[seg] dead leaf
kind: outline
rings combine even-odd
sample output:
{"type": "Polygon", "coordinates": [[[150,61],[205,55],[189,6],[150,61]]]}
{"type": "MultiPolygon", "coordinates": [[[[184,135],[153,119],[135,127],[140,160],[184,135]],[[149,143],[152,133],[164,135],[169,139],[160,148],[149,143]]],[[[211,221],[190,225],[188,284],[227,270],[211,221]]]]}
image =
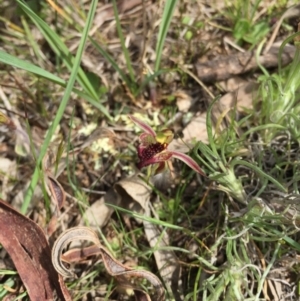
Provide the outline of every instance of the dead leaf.
{"type": "Polygon", "coordinates": [[[83,216],[81,220],[80,221],[79,225],[83,225],[88,224],[91,228],[96,229],[99,227],[101,228],[106,225],[113,211],[113,209],[112,208],[107,206],[105,201],[105,197],[101,197],[100,199],[95,202],[85,211],[83,216]]]}
{"type": "Polygon", "coordinates": [[[65,191],[64,190],[60,183],[56,180],[52,173],[55,165],[55,160],[54,153],[49,149],[42,162],[42,167],[44,175],[44,180],[45,188],[53,204],[55,204],[59,210],[63,207],[66,197],[65,191]]]}
{"type": "Polygon", "coordinates": [[[101,228],[106,225],[110,218],[114,210],[112,207],[105,205],[108,204],[112,204],[116,206],[120,205],[120,197],[116,192],[114,188],[112,186],[105,195],[91,205],[85,212],[81,220],[80,221],[79,225],[83,225],[87,224],[92,228],[95,230],[99,228],[101,228]]]}
{"type": "Polygon", "coordinates": [[[149,201],[152,190],[142,179],[137,176],[135,176],[128,178],[124,179],[118,182],[114,186],[116,191],[121,199],[121,202],[120,206],[129,210],[142,214],[145,208],[145,204],[149,201]]]}
{"type": "MultiPolygon", "coordinates": [[[[70,277],[74,275],[62,264],[62,254],[63,250],[67,244],[75,240],[87,240],[93,242],[98,249],[98,254],[102,255],[103,263],[107,272],[116,279],[121,286],[130,288],[134,291],[138,291],[135,295],[138,301],[148,300],[159,301],[164,301],[164,289],[159,279],[153,274],[147,271],[141,270],[135,270],[127,267],[116,260],[101,244],[96,233],[88,227],[77,227],[65,231],[59,236],[54,245],[52,251],[52,259],[55,269],[62,275],[66,277],[70,277]],[[144,292],[145,284],[142,282],[146,279],[151,284],[152,288],[148,290],[150,295],[152,295],[152,299],[149,299],[148,293],[144,292]]],[[[95,246],[93,249],[93,254],[95,254],[95,246]]],[[[77,253],[78,255],[78,250],[76,250],[77,253]]],[[[70,250],[69,255],[70,257],[70,250]]]]}
{"type": "Polygon", "coordinates": [[[232,92],[228,93],[221,97],[215,108],[214,110],[213,108],[214,119],[218,119],[219,115],[226,110],[231,109],[232,109],[236,106],[236,107],[239,112],[243,112],[245,108],[250,110],[253,106],[253,101],[257,96],[257,94],[259,86],[257,83],[253,82],[247,82],[246,84],[239,86],[239,88],[232,92]]]}
{"type": "Polygon", "coordinates": [[[192,97],[184,91],[178,90],[174,95],[176,98],[176,104],[180,112],[188,112],[188,111],[191,107],[193,102],[192,97]]]}
{"type": "Polygon", "coordinates": [[[56,205],[59,210],[63,207],[66,197],[65,192],[60,183],[53,177],[48,172],[46,175],[46,188],[48,193],[50,197],[52,202],[56,205]]]}
{"type": "Polygon", "coordinates": [[[45,236],[39,226],[29,219],[15,210],[4,201],[0,199],[0,242],[11,258],[27,290],[29,296],[31,301],[52,300],[56,298],[63,300],[71,301],[71,298],[61,277],[55,270],[51,261],[51,251],[45,236]]]}

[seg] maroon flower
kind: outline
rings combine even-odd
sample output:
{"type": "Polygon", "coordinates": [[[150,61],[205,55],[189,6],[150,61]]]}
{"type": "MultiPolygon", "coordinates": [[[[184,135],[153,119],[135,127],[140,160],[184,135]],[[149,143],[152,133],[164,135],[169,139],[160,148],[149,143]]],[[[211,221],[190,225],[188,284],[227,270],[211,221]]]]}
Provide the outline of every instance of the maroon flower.
{"type": "Polygon", "coordinates": [[[139,163],[137,165],[139,169],[151,165],[155,165],[154,169],[154,173],[156,174],[163,171],[166,167],[167,161],[173,157],[181,160],[191,168],[200,174],[205,175],[205,174],[195,161],[189,156],[181,152],[176,151],[168,150],[168,145],[173,139],[173,135],[172,131],[167,129],[157,133],[148,125],[134,116],[130,115],[131,120],[144,131],[140,136],[140,144],[137,148],[138,155],[139,159],[139,163]]]}

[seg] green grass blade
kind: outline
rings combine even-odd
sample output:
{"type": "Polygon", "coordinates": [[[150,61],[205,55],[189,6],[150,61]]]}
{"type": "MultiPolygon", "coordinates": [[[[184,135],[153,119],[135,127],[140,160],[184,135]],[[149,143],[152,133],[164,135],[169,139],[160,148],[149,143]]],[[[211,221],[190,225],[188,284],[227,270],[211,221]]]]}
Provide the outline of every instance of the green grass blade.
{"type": "Polygon", "coordinates": [[[121,79],[125,82],[128,87],[130,87],[131,83],[131,82],[124,72],[122,71],[112,56],[109,55],[108,52],[103,49],[95,40],[90,37],[90,40],[94,46],[99,52],[112,66],[118,73],[121,79]]]}
{"type": "Polygon", "coordinates": [[[238,165],[243,165],[247,167],[252,169],[253,170],[258,174],[264,178],[267,179],[279,188],[281,191],[286,192],[287,192],[287,189],[283,186],[275,179],[264,172],[258,167],[246,161],[242,160],[234,160],[233,162],[232,160],[231,166],[238,165]]]}
{"type": "MultiPolygon", "coordinates": [[[[4,63],[9,65],[32,73],[38,76],[42,77],[59,85],[65,88],[67,84],[66,81],[55,75],[29,62],[20,59],[0,50],[0,62],[4,63]]],[[[91,96],[80,90],[73,88],[73,92],[86,100],[98,109],[110,120],[113,120],[106,108],[100,103],[91,96]]]]}
{"type": "Polygon", "coordinates": [[[158,71],[160,67],[162,52],[166,36],[172,19],[173,13],[177,3],[177,0],[167,0],[165,4],[165,6],[162,18],[160,25],[157,42],[156,49],[156,59],[154,71],[158,71]]]}
{"type": "Polygon", "coordinates": [[[163,69],[165,70],[160,70],[150,75],[146,76],[146,77],[143,81],[139,86],[136,92],[136,95],[138,95],[142,93],[142,92],[148,84],[154,80],[154,79],[162,74],[167,73],[173,70],[171,69],[163,69]]]}
{"type": "MultiPolygon", "coordinates": [[[[62,41],[59,36],[55,31],[51,29],[49,25],[45,22],[38,16],[25,4],[19,0],[17,0],[18,3],[23,10],[37,27],[38,27],[56,55],[60,57],[69,70],[72,70],[74,63],[74,58],[69,51],[67,47],[62,41]]],[[[83,70],[79,66],[77,80],[84,90],[90,94],[96,100],[98,97],[97,93],[87,77],[83,70]]]]}
{"type": "Polygon", "coordinates": [[[66,86],[66,82],[62,79],[55,75],[31,63],[20,59],[0,50],[0,62],[7,64],[11,66],[25,70],[47,79],[62,86],[66,86]]]}
{"type": "Polygon", "coordinates": [[[48,131],[44,142],[41,148],[32,179],[29,187],[26,193],[21,209],[21,213],[26,213],[28,207],[32,198],[34,191],[39,179],[40,171],[40,165],[50,143],[52,137],[62,117],[69,100],[77,75],[78,71],[80,67],[81,58],[84,50],[84,47],[88,37],[89,30],[91,26],[96,9],[98,0],[93,0],[91,4],[85,27],[83,31],[79,46],[77,52],[74,63],[68,83],[64,94],[56,115],[48,131]]]}
{"type": "Polygon", "coordinates": [[[218,158],[220,158],[219,157],[214,140],[213,130],[212,119],[212,110],[213,106],[220,98],[220,96],[219,96],[215,98],[209,106],[209,107],[207,111],[206,123],[207,129],[208,139],[210,147],[214,155],[218,158]]]}

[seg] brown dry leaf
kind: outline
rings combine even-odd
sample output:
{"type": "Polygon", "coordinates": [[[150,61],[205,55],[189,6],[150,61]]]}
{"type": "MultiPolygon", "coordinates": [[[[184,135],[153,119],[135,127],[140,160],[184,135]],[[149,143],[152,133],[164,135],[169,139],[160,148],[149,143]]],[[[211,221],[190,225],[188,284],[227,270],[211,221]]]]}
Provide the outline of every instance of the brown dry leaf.
{"type": "Polygon", "coordinates": [[[59,210],[63,207],[66,197],[65,191],[61,185],[55,178],[52,174],[51,170],[54,170],[53,166],[55,166],[55,163],[54,154],[49,150],[43,159],[42,164],[43,171],[44,175],[44,180],[45,188],[53,204],[55,204],[59,210]]]}
{"type": "Polygon", "coordinates": [[[188,112],[192,105],[193,101],[192,97],[184,91],[178,90],[174,95],[176,98],[176,104],[180,112],[188,112]]]}
{"type": "Polygon", "coordinates": [[[43,232],[39,226],[29,219],[15,210],[4,201],[0,199],[0,242],[11,258],[27,290],[29,296],[31,301],[52,300],[59,298],[63,300],[71,301],[71,298],[61,277],[55,270],[51,261],[51,253],[50,248],[43,232]]]}
{"type": "MultiPolygon", "coordinates": [[[[64,231],[56,241],[52,250],[52,259],[54,266],[59,273],[64,276],[67,277],[73,276],[73,273],[68,270],[62,263],[62,254],[63,250],[67,244],[75,240],[87,240],[93,242],[98,249],[98,254],[101,254],[104,265],[108,273],[116,279],[122,287],[130,288],[135,292],[136,300],[139,301],[147,300],[160,301],[164,301],[164,289],[159,279],[153,274],[147,271],[141,270],[135,270],[127,267],[116,260],[101,244],[96,233],[88,227],[77,227],[64,231]],[[145,286],[143,282],[146,279],[151,285],[151,290],[148,289],[149,293],[152,297],[151,299],[144,290],[145,286]]],[[[94,246],[92,254],[96,254],[94,246]]],[[[78,254],[78,249],[74,251],[78,254]]],[[[70,257],[70,250],[69,255],[70,257]]]]}
{"type": "Polygon", "coordinates": [[[122,180],[115,184],[114,187],[120,198],[120,206],[143,215],[146,203],[150,200],[150,196],[152,191],[150,187],[143,180],[137,176],[133,176],[122,180]]]}
{"type": "MultiPolygon", "coordinates": [[[[62,261],[70,264],[73,263],[77,262],[81,262],[87,258],[99,254],[99,247],[95,245],[92,245],[92,246],[81,248],[75,248],[67,251],[61,255],[61,259],[62,261]]],[[[77,243],[74,244],[77,245],[77,243]]]]}
{"type": "Polygon", "coordinates": [[[46,189],[50,197],[52,202],[57,206],[59,210],[63,207],[66,197],[65,192],[60,183],[51,175],[47,173],[45,177],[46,179],[45,183],[46,189]]]}
{"type": "MultiPolygon", "coordinates": [[[[101,197],[101,198],[92,204],[84,213],[79,223],[79,225],[83,225],[88,224],[91,228],[96,229],[99,227],[101,228],[106,225],[107,221],[108,222],[113,210],[112,208],[107,206],[105,201],[105,197],[101,197]]],[[[114,201],[114,199],[111,200],[114,201]]]]}
{"type": "Polygon", "coordinates": [[[108,204],[112,204],[116,206],[119,206],[120,202],[120,197],[116,192],[114,188],[112,186],[105,195],[91,205],[85,212],[81,220],[80,221],[79,225],[83,225],[87,224],[92,228],[96,230],[96,229],[101,228],[106,225],[110,218],[110,217],[114,210],[112,207],[105,205],[108,204]]]}
{"type": "Polygon", "coordinates": [[[197,115],[193,117],[191,121],[183,130],[183,139],[173,139],[168,148],[171,150],[174,150],[182,152],[188,152],[194,139],[200,140],[205,143],[209,142],[208,141],[206,127],[206,113],[202,113],[199,115],[197,115]]]}
{"type": "Polygon", "coordinates": [[[239,88],[234,91],[230,92],[221,97],[219,101],[213,110],[213,117],[217,120],[222,112],[223,112],[229,109],[233,109],[236,104],[236,108],[239,112],[243,112],[245,108],[247,109],[251,109],[253,105],[253,101],[257,96],[258,89],[260,85],[254,82],[247,82],[246,84],[239,86],[239,88]]]}

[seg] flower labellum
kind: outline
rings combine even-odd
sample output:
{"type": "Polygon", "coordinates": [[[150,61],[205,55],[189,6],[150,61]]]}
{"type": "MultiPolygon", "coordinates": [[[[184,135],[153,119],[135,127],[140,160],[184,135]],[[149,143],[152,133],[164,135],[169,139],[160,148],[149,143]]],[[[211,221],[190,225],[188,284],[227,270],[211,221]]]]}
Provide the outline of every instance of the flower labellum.
{"type": "Polygon", "coordinates": [[[130,114],[130,119],[139,127],[144,131],[140,136],[140,144],[137,148],[138,156],[140,161],[137,165],[138,169],[151,165],[155,165],[155,174],[162,172],[166,167],[167,161],[173,157],[178,159],[182,161],[195,171],[200,174],[205,176],[205,174],[195,161],[189,156],[181,152],[168,150],[168,144],[172,141],[174,136],[171,130],[166,129],[161,131],[157,133],[147,124],[135,117],[130,114]]]}

